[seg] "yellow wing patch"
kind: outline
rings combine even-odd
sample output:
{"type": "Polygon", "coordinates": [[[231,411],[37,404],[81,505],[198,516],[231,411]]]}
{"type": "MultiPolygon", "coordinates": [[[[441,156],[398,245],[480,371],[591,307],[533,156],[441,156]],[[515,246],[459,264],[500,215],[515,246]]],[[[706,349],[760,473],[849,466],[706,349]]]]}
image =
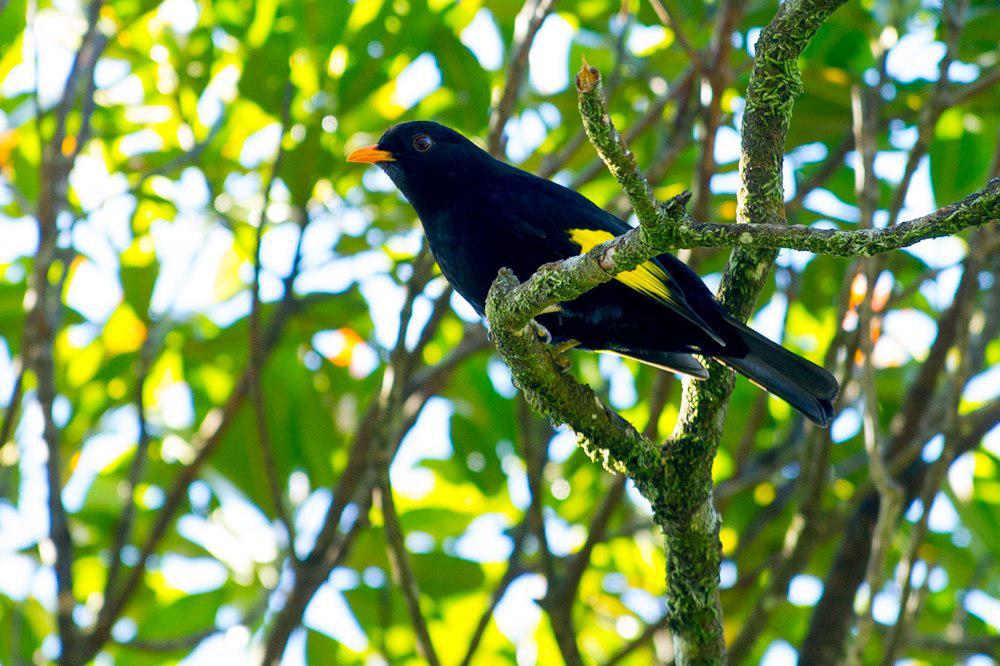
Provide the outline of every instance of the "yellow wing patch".
{"type": "MultiPolygon", "coordinates": [[[[620,273],[614,278],[633,289],[664,303],[673,303],[675,299],[667,287],[668,275],[658,266],[648,260],[633,270],[620,273]]],[[[570,239],[581,247],[581,253],[585,253],[597,245],[615,237],[609,231],[586,229],[572,229],[569,233],[570,239]]]]}

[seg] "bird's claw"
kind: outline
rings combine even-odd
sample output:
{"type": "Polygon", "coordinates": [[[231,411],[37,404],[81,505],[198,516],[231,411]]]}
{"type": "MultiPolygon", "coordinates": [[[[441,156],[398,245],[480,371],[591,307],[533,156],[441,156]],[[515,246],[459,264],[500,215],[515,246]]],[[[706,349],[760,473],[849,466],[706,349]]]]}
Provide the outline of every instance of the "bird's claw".
{"type": "Polygon", "coordinates": [[[562,354],[578,346],[580,343],[579,341],[570,339],[557,344],[555,347],[557,353],[562,354]]]}
{"type": "Polygon", "coordinates": [[[536,321],[532,319],[531,324],[538,338],[545,344],[549,344],[552,340],[552,336],[548,329],[543,326],[536,321]]]}
{"type": "Polygon", "coordinates": [[[554,346],[555,353],[554,358],[559,370],[564,373],[568,371],[572,366],[570,359],[564,353],[579,345],[579,341],[570,339],[559,343],[554,346]]]}

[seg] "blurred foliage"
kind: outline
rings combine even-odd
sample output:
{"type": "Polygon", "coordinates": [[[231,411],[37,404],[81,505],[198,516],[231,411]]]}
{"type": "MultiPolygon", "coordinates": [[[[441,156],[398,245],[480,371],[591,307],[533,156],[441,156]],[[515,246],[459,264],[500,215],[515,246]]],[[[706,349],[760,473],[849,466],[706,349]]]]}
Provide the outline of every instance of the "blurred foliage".
{"type": "MultiPolygon", "coordinates": [[[[71,108],[63,153],[80,151],[69,177],[68,209],[59,219],[59,259],[53,269],[65,306],[54,350],[68,511],[76,549],[76,620],[86,627],[98,609],[137,436],[137,392],[141,391],[150,440],[148,462],[135,494],[137,540],[149,531],[202,423],[225,403],[248,359],[250,295],[256,228],[264,216],[263,321],[276,312],[301,228],[302,262],[294,287],[302,299],[266,363],[262,381],[278,476],[305,550],[343,466],[361,413],[376,394],[419,239],[414,213],[380,174],[344,164],[343,155],[401,120],[430,117],[482,139],[507,67],[480,64],[495,29],[507,58],[518,4],[504,0],[165,0],[108,0],[101,8],[98,29],[108,40],[97,64],[89,140],[76,147],[86,103],[71,108]],[[269,200],[264,198],[280,139],[283,159],[269,200]]],[[[41,144],[52,135],[66,74],[86,27],[85,8],[74,1],[0,2],[0,238],[11,240],[0,253],[0,400],[18,424],[0,452],[0,620],[0,662],[41,662],[53,656],[53,595],[35,378],[25,375],[22,409],[9,409],[24,334],[27,281],[33,267],[41,144]]],[[[188,653],[242,655],[262,638],[267,597],[281,579],[288,544],[276,515],[249,406],[242,407],[193,487],[104,653],[116,663],[173,663],[188,653]]],[[[440,394],[448,423],[418,423],[394,478],[421,476],[396,492],[431,631],[444,663],[456,663],[505,566],[508,550],[482,538],[484,516],[511,528],[523,520],[525,463],[510,388],[499,362],[482,352],[462,363],[440,394]],[[422,449],[449,452],[422,462],[422,449]]],[[[565,84],[544,94],[529,82],[508,129],[511,156],[536,171],[580,133],[574,90],[566,85],[582,54],[614,80],[612,110],[618,127],[630,128],[688,65],[688,58],[645,1],[627,3],[632,15],[623,25],[618,0],[565,0],[542,28],[530,65],[565,84]],[[571,35],[567,54],[561,51],[552,25],[571,35]]],[[[823,27],[801,59],[805,93],[797,102],[788,141],[788,177],[802,183],[851,132],[850,88],[875,73],[872,41],[899,40],[934,73],[933,45],[941,30],[933,2],[870,0],[847,4],[823,27]]],[[[327,621],[309,615],[298,651],[313,663],[360,663],[378,653],[392,663],[416,663],[414,640],[401,595],[390,581],[380,518],[374,513],[316,605],[327,621]],[[364,638],[329,619],[341,597],[364,638]]],[[[663,555],[636,494],[619,505],[580,585],[574,616],[582,652],[599,662],[618,651],[662,613],[663,555]]],[[[951,625],[968,587],[1000,599],[1000,493],[995,446],[966,456],[964,484],[947,491],[959,517],[946,531],[932,532],[919,554],[933,572],[918,629],[939,636],[951,625]]],[[[896,253],[885,261],[903,326],[886,326],[878,380],[886,427],[926,352],[927,341],[906,339],[913,320],[932,330],[954,287],[965,243],[951,240],[939,252],[896,253]]],[[[723,598],[728,639],[739,630],[762,583],[758,574],[778,549],[795,507],[782,501],[799,470],[794,457],[724,503],[723,545],[727,559],[723,598]]],[[[1000,118],[1000,92],[994,87],[945,112],[936,126],[927,171],[913,188],[941,206],[983,185],[995,156],[1000,118]]],[[[791,293],[783,336],[789,347],[819,362],[838,328],[837,307],[847,261],[784,255],[760,306],[779,309],[791,293]]],[[[557,435],[543,485],[545,511],[558,555],[579,549],[592,514],[614,479],[557,435]]],[[[722,483],[797,427],[787,406],[771,398],[758,415],[759,390],[740,381],[733,399],[715,474],[722,483]]],[[[525,658],[549,665],[561,659],[550,630],[527,602],[517,623],[492,622],[477,653],[482,664],[525,658]]],[[[577,369],[640,426],[647,419],[654,372],[616,360],[579,356],[577,369]]],[[[934,76],[887,81],[880,154],[900,167],[934,76]]],[[[734,76],[722,100],[723,132],[736,132],[751,59],[747,46],[775,11],[775,2],[752,1],[732,38],[734,76]]],[[[972,78],[996,64],[1000,10],[994,0],[972,0],[955,75],[972,78]]],[[[849,505],[866,479],[856,407],[834,427],[833,461],[842,472],[828,490],[827,506],[849,505]]],[[[814,600],[794,599],[777,610],[754,652],[755,660],[775,640],[801,641],[814,600]]],[[[722,150],[709,210],[718,221],[734,219],[736,155],[722,150]]],[[[695,49],[710,43],[716,3],[671,0],[695,49]]],[[[665,146],[679,105],[672,102],[632,144],[641,165],[651,163],[665,146]]],[[[691,186],[698,159],[698,141],[686,147],[655,187],[663,196],[691,186]]],[[[462,338],[463,320],[450,311],[423,353],[427,363],[443,358],[462,338]]],[[[854,208],[806,206],[794,215],[796,223],[854,227],[854,208]]],[[[855,201],[850,161],[838,165],[822,192],[844,204],[855,201]]],[[[580,189],[599,204],[613,205],[620,192],[604,171],[580,189]]],[[[815,552],[802,574],[823,578],[838,543],[834,533],[815,552]]],[[[585,142],[572,152],[556,177],[568,180],[595,159],[585,142]]],[[[965,625],[970,636],[995,633],[997,622],[974,612],[965,625]]],[[[438,277],[416,303],[419,320],[444,286],[438,277]]],[[[677,413],[677,385],[659,423],[667,434],[677,413]]],[[[721,272],[725,253],[703,256],[701,274],[721,272]]],[[[881,207],[888,207],[895,184],[889,168],[882,173],[881,207]]],[[[627,663],[648,664],[655,647],[647,643],[627,663]]],[[[995,385],[1000,348],[994,340],[987,355],[995,385]]],[[[906,655],[942,664],[941,655],[912,648],[906,655]]],[[[906,521],[892,557],[906,544],[906,521]]]]}

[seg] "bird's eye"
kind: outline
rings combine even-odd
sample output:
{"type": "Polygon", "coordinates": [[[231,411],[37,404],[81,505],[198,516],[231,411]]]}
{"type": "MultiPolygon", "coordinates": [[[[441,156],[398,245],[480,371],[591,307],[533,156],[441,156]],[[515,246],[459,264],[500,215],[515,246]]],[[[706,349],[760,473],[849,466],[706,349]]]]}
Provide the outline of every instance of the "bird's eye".
{"type": "Polygon", "coordinates": [[[421,134],[413,138],[413,145],[416,150],[420,152],[426,152],[433,146],[433,142],[429,136],[421,134]]]}

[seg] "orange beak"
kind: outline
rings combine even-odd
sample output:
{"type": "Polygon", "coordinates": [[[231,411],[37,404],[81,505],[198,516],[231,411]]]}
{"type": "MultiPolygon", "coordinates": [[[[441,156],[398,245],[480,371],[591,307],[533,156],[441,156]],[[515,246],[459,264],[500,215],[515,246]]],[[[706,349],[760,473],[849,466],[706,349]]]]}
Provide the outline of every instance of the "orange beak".
{"type": "Polygon", "coordinates": [[[391,152],[384,150],[378,148],[377,144],[363,147],[353,151],[347,157],[347,162],[354,163],[370,163],[387,162],[396,161],[391,152]]]}

